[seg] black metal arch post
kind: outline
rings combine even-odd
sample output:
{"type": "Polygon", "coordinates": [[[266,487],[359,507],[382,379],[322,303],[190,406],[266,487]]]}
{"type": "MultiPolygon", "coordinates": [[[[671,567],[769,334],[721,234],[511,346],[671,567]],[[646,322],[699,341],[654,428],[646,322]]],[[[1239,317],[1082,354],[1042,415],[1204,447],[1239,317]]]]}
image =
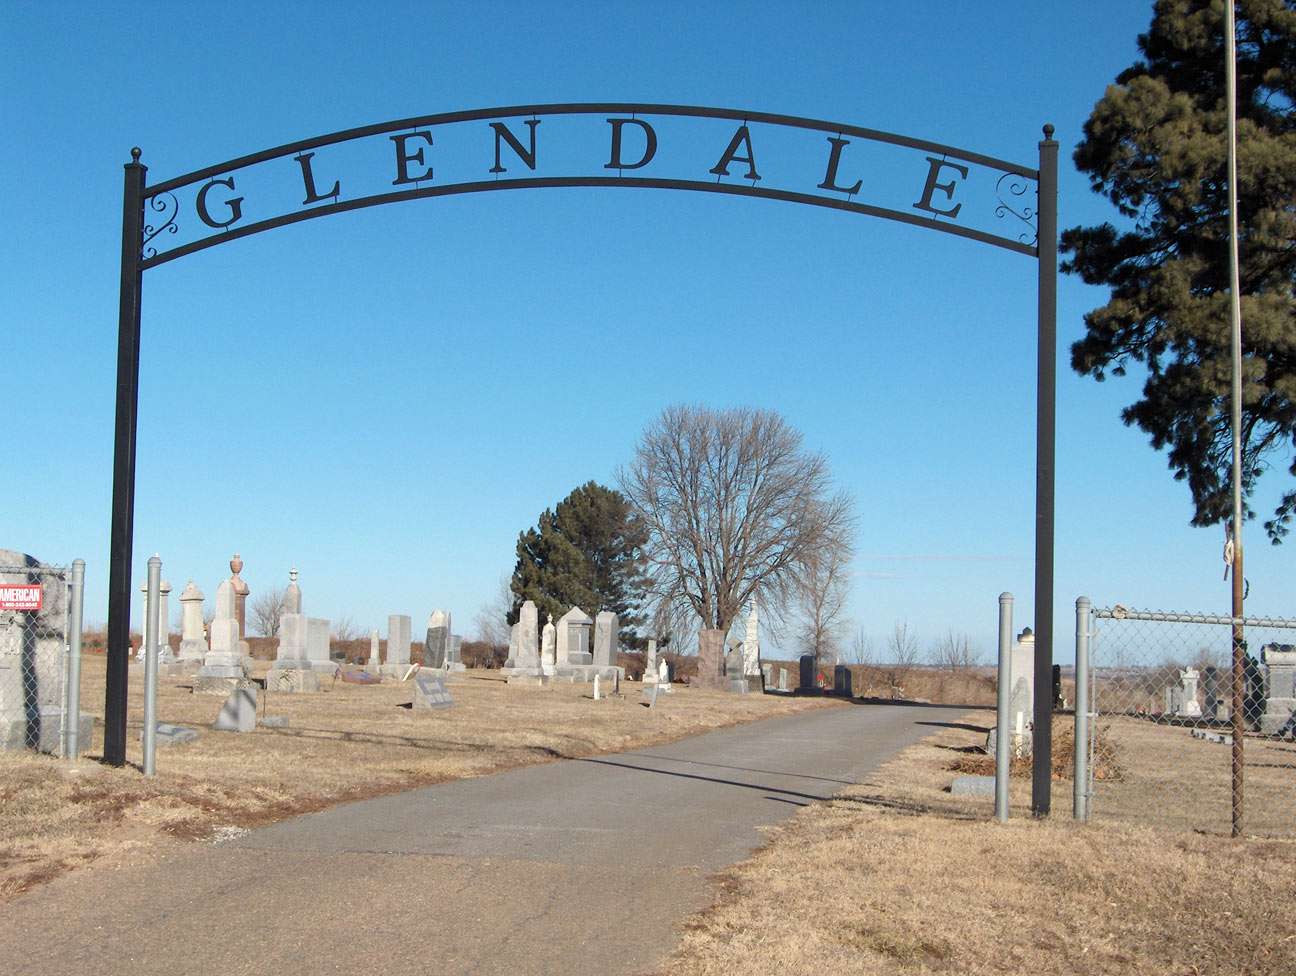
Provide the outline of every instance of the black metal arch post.
{"type": "Polygon", "coordinates": [[[655,104],[587,103],[516,106],[422,116],[342,131],[236,158],[147,188],[139,149],[133,149],[125,174],[110,568],[104,761],[114,766],[125,764],[127,693],[142,281],[143,270],[203,249],[291,223],[365,207],[450,194],[547,187],[605,186],[693,190],[783,200],[875,216],[949,233],[1035,257],[1039,261],[1035,611],[1036,651],[1033,810],[1041,815],[1049,813],[1052,701],[1057,225],[1057,144],[1048,125],[1039,146],[1039,170],[949,146],[866,128],[812,119],[728,109],[655,104]],[[856,198],[862,184],[837,174],[852,139],[922,153],[919,199],[911,205],[868,203],[856,198]],[[658,117],[730,121],[738,125],[715,166],[674,177],[638,175],[655,153],[658,139],[649,120],[658,117]],[[583,116],[611,124],[611,159],[594,173],[538,174],[536,128],[545,116],[583,116]],[[750,125],[766,125],[811,134],[830,145],[825,174],[789,187],[759,185],[750,125]],[[493,178],[438,184],[423,153],[434,145],[433,129],[485,121],[493,134],[494,166],[485,171],[493,178]],[[1034,242],[956,222],[962,205],[954,202],[956,183],[967,178],[970,166],[1000,174],[994,186],[1020,199],[1030,179],[1037,181],[1038,201],[1036,209],[998,197],[995,217],[1038,222],[1034,242]],[[370,192],[342,191],[342,179],[320,176],[319,151],[342,143],[384,136],[393,144],[396,178],[370,192]],[[306,199],[281,213],[267,212],[264,205],[245,221],[243,196],[234,187],[237,173],[262,164],[286,166],[299,174],[306,199]],[[177,194],[191,194],[198,232],[166,249],[161,243],[177,233],[181,206],[177,194]],[[647,138],[641,157],[627,161],[622,154],[621,131],[627,124],[647,138]],[[520,118],[528,131],[529,148],[507,125],[520,118]],[[724,183],[729,165],[744,163],[748,173],[724,183]],[[513,153],[509,165],[528,169],[512,176],[501,159],[502,148],[513,153]],[[155,226],[145,223],[146,208],[156,214],[155,226]],[[214,216],[210,204],[226,208],[214,216]]]}

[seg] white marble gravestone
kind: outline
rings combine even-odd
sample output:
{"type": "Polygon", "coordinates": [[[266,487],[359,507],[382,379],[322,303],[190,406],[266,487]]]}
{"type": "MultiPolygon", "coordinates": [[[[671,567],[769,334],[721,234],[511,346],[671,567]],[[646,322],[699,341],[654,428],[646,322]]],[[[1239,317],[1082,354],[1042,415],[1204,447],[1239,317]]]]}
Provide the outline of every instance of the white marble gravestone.
{"type": "MultiPolygon", "coordinates": [[[[163,667],[175,663],[176,657],[170,646],[169,639],[170,626],[169,621],[169,598],[172,588],[168,580],[161,580],[159,588],[158,647],[158,666],[163,667]]],[[[146,635],[152,610],[148,596],[148,585],[147,580],[140,585],[140,591],[143,595],[143,615],[141,633],[146,635]]],[[[147,649],[142,639],[136,658],[137,662],[144,662],[147,649]]]]}
{"type": "Polygon", "coordinates": [[[745,637],[742,644],[744,659],[744,674],[748,677],[759,677],[762,673],[759,640],[759,619],[756,604],[752,601],[746,623],[745,637]]]}
{"type": "Polygon", "coordinates": [[[580,607],[572,607],[556,624],[555,632],[556,666],[561,669],[569,665],[589,665],[593,663],[593,657],[589,645],[590,633],[594,622],[580,607]]]}
{"type": "Polygon", "coordinates": [[[402,678],[409,669],[411,640],[411,618],[407,615],[389,615],[388,622],[386,660],[382,667],[381,673],[385,676],[402,678]]]}
{"type": "Polygon", "coordinates": [[[198,673],[209,647],[205,638],[202,611],[204,596],[191,578],[179,596],[182,610],[181,641],[177,657],[176,669],[184,669],[184,673],[198,673]]]}
{"type": "Polygon", "coordinates": [[[644,683],[649,684],[656,683],[657,679],[657,671],[658,651],[657,642],[654,638],[647,641],[647,647],[645,655],[645,668],[643,676],[644,683]]]}
{"type": "Polygon", "coordinates": [[[238,687],[242,687],[247,677],[242,653],[239,648],[239,624],[235,614],[235,591],[233,583],[226,579],[218,587],[215,599],[215,615],[210,628],[210,648],[204,658],[202,667],[195,681],[193,690],[197,693],[220,694],[228,695],[238,687]]]}
{"type": "Polygon", "coordinates": [[[595,617],[593,662],[594,666],[599,668],[616,667],[618,662],[619,617],[611,611],[600,611],[595,617]]]}

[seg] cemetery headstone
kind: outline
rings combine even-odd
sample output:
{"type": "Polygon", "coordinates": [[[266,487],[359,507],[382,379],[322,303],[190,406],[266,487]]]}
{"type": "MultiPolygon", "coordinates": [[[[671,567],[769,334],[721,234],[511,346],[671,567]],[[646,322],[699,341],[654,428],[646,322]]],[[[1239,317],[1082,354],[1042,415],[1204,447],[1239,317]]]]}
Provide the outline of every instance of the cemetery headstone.
{"type": "Polygon", "coordinates": [[[553,623],[552,615],[548,615],[547,620],[541,635],[541,665],[547,675],[553,675],[556,670],[556,629],[553,623]]]}
{"type": "MultiPolygon", "coordinates": [[[[159,592],[159,608],[158,663],[161,668],[175,663],[176,658],[169,644],[169,596],[171,592],[171,584],[165,579],[160,581],[159,592]]],[[[152,611],[148,597],[148,585],[146,580],[140,587],[140,591],[143,595],[143,613],[141,634],[147,633],[148,624],[152,611]]],[[[143,639],[135,657],[139,663],[145,661],[146,649],[143,639]]]]}
{"type": "MultiPolygon", "coordinates": [[[[193,729],[162,723],[156,723],[155,745],[160,746],[172,746],[185,744],[197,740],[199,734],[193,729]]],[[[141,740],[143,737],[143,730],[141,730],[141,740]]]]}
{"type": "Polygon", "coordinates": [[[467,669],[462,661],[462,635],[450,634],[447,641],[445,668],[449,671],[462,671],[467,669]]]}
{"type": "Polygon", "coordinates": [[[597,667],[616,667],[618,662],[619,617],[611,611],[600,611],[595,618],[593,664],[597,667]]]}
{"type": "Polygon", "coordinates": [[[519,649],[519,638],[521,626],[520,622],[510,625],[509,636],[508,654],[505,664],[505,669],[511,669],[517,666],[518,653],[519,649]]]}
{"type": "Polygon", "coordinates": [[[283,602],[281,613],[300,614],[304,612],[302,606],[302,594],[297,579],[298,571],[294,565],[290,570],[290,582],[284,591],[283,602]]]}
{"type": "Polygon", "coordinates": [[[382,667],[383,676],[402,678],[409,667],[410,659],[410,650],[411,618],[407,615],[389,615],[388,622],[386,660],[382,667]]]}
{"type": "Polygon", "coordinates": [[[429,671],[420,670],[414,677],[414,687],[413,708],[418,709],[431,709],[449,707],[454,704],[452,698],[446,687],[443,675],[434,674],[429,671]]]}
{"type": "Polygon", "coordinates": [[[538,626],[538,611],[533,601],[528,600],[523,602],[519,612],[519,620],[511,631],[511,644],[515,631],[517,644],[515,662],[507,678],[509,684],[545,686],[549,679],[545,673],[541,662],[538,626]]]}
{"type": "Polygon", "coordinates": [[[1265,734],[1287,734],[1292,731],[1296,714],[1296,689],[1293,684],[1296,673],[1296,645],[1271,643],[1261,646],[1261,659],[1268,669],[1268,678],[1264,709],[1258,720],[1259,731],[1265,734]]]}
{"type": "Polygon", "coordinates": [[[700,629],[698,633],[698,666],[697,683],[700,687],[716,690],[729,690],[729,681],[725,672],[724,649],[725,632],[714,629],[700,629]]]}
{"type": "Polygon", "coordinates": [[[209,648],[204,635],[204,626],[202,614],[204,595],[190,579],[179,597],[182,609],[182,632],[176,667],[187,673],[197,673],[209,648]]]}
{"type": "Polygon", "coordinates": [[[250,687],[237,687],[230,692],[213,725],[216,730],[233,731],[243,733],[252,732],[256,726],[257,695],[255,689],[250,687]]]}
{"type": "Polygon", "coordinates": [[[1196,669],[1189,667],[1180,673],[1182,688],[1179,706],[1174,712],[1177,716],[1189,718],[1202,716],[1202,710],[1198,700],[1199,678],[1199,673],[1196,669]]]}
{"type": "Polygon", "coordinates": [[[235,616],[238,627],[238,650],[241,656],[250,658],[250,649],[246,639],[245,621],[246,601],[249,594],[249,588],[246,582],[240,578],[239,574],[244,564],[238,553],[235,553],[229,564],[232,574],[229,580],[234,589],[235,609],[235,616]]]}
{"type": "Polygon", "coordinates": [[[751,604],[746,623],[745,636],[742,643],[744,659],[744,674],[749,677],[760,676],[762,672],[760,656],[759,633],[759,616],[754,599],[751,604]]]}
{"type": "Polygon", "coordinates": [[[589,665],[593,663],[589,642],[593,621],[580,607],[573,607],[557,621],[555,632],[556,665],[560,668],[570,665],[589,665]]]}
{"type": "Polygon", "coordinates": [[[243,656],[239,649],[239,627],[235,612],[236,592],[230,580],[225,580],[218,586],[215,601],[215,616],[211,623],[210,649],[204,657],[203,665],[193,685],[194,693],[221,694],[228,695],[238,687],[245,687],[246,673],[243,656]]]}
{"type": "Polygon", "coordinates": [[[449,612],[436,610],[430,616],[426,634],[423,662],[425,668],[443,669],[446,664],[446,655],[450,634],[451,620],[449,612]]]}
{"type": "Polygon", "coordinates": [[[657,669],[658,653],[657,642],[654,638],[647,641],[647,647],[645,655],[645,669],[643,677],[643,681],[647,684],[656,683],[657,679],[657,669]]]}
{"type": "Polygon", "coordinates": [[[804,654],[799,657],[799,691],[806,691],[818,689],[818,685],[815,658],[813,654],[804,654]]]}
{"type": "Polygon", "coordinates": [[[834,670],[834,694],[849,697],[853,697],[853,675],[851,669],[844,665],[835,665],[834,670]]]}
{"type": "Polygon", "coordinates": [[[779,672],[778,687],[778,691],[783,692],[788,692],[788,669],[785,667],[780,667],[779,672]]]}
{"type": "Polygon", "coordinates": [[[365,668],[366,672],[373,674],[379,674],[381,669],[380,654],[380,645],[379,632],[377,628],[372,628],[370,634],[370,644],[369,653],[366,661],[365,668]]]}

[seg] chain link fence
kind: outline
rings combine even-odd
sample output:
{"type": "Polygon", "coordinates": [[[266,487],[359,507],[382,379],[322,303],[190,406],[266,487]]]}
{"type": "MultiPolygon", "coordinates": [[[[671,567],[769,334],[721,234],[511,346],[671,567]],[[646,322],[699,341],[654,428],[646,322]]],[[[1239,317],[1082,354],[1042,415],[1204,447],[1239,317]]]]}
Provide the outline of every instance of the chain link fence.
{"type": "Polygon", "coordinates": [[[0,750],[31,749],[62,756],[67,732],[64,719],[70,600],[70,572],[67,568],[42,564],[32,560],[23,564],[11,559],[0,562],[0,750]]]}
{"type": "Polygon", "coordinates": [[[1296,837],[1296,726],[1293,675],[1296,655],[1296,621],[1247,618],[1242,626],[1246,648],[1241,792],[1235,795],[1233,757],[1233,619],[1227,617],[1135,611],[1118,606],[1092,610],[1089,625],[1088,811],[1091,818],[1141,823],[1226,835],[1232,830],[1235,802],[1240,804],[1242,834],[1256,836],[1296,837]]]}

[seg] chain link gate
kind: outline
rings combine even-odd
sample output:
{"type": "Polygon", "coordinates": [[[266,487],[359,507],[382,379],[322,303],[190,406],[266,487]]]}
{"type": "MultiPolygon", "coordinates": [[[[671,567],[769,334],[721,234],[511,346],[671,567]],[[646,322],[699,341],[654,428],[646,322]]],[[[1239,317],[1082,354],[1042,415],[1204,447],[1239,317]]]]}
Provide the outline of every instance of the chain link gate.
{"type": "Polygon", "coordinates": [[[33,562],[25,565],[0,563],[0,750],[31,749],[62,756],[67,735],[65,723],[65,697],[70,606],[70,570],[33,562]]]}
{"type": "MultiPolygon", "coordinates": [[[[1232,769],[1232,617],[1136,611],[1118,606],[1093,610],[1088,621],[1089,680],[1087,792],[1089,817],[1227,835],[1230,831],[1235,799],[1242,804],[1245,835],[1296,837],[1296,694],[1292,686],[1296,661],[1296,620],[1245,618],[1243,778],[1241,796],[1234,797],[1232,769]]],[[[1078,620],[1077,665],[1083,652],[1082,620],[1078,620]]]]}

